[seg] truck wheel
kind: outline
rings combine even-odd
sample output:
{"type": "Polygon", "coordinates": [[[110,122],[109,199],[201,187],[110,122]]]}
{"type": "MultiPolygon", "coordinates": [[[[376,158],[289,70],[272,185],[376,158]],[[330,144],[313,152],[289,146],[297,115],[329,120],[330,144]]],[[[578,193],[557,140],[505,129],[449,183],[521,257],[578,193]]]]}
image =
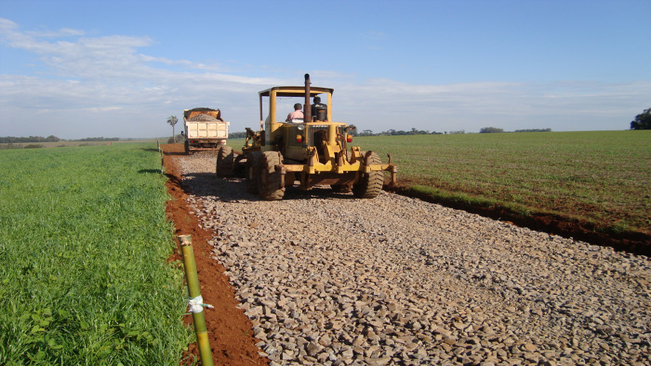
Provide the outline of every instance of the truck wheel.
{"type": "Polygon", "coordinates": [[[253,152],[248,154],[247,153],[246,170],[245,172],[246,176],[246,188],[248,193],[256,194],[259,192],[258,181],[258,176],[260,169],[260,160],[261,152],[253,152]]]}
{"type": "MultiPolygon", "coordinates": [[[[368,173],[360,173],[360,181],[354,185],[352,190],[355,197],[362,198],[374,198],[381,192],[384,179],[383,171],[372,171],[368,173]]],[[[365,158],[365,165],[381,164],[381,160],[377,154],[372,151],[366,160],[365,158]]]]}
{"type": "Polygon", "coordinates": [[[233,175],[233,166],[235,158],[235,155],[232,148],[227,146],[221,146],[218,151],[216,165],[216,173],[217,177],[227,177],[233,175]]]}
{"type": "Polygon", "coordinates": [[[185,154],[188,155],[190,154],[189,142],[187,140],[184,142],[184,146],[185,154]]]}
{"type": "Polygon", "coordinates": [[[274,151],[263,152],[260,158],[259,183],[260,181],[259,191],[260,197],[265,200],[280,200],[283,198],[285,191],[285,187],[281,187],[281,174],[275,170],[275,166],[281,164],[282,160],[281,153],[274,151]]]}

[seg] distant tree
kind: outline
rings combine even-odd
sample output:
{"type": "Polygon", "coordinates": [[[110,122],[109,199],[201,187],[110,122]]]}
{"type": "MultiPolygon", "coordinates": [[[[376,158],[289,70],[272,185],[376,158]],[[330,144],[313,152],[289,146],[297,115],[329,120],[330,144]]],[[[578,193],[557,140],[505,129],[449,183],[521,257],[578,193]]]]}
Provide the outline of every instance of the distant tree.
{"type": "Polygon", "coordinates": [[[651,108],[644,110],[643,113],[639,114],[635,117],[635,120],[631,122],[630,127],[631,130],[640,130],[651,129],[651,108]]]}
{"type": "Polygon", "coordinates": [[[5,137],[0,137],[0,143],[16,143],[39,142],[57,142],[61,140],[58,137],[51,135],[45,138],[40,136],[18,137],[13,137],[9,136],[5,137]]]}
{"type": "Polygon", "coordinates": [[[479,133],[503,133],[504,131],[504,130],[500,128],[490,127],[485,127],[480,129],[479,133]]]}
{"type": "Polygon", "coordinates": [[[167,123],[171,125],[173,129],[173,134],[174,142],[176,142],[175,129],[175,125],[177,124],[178,120],[176,116],[171,116],[167,118],[167,123]]]}
{"type": "Polygon", "coordinates": [[[228,134],[228,138],[231,139],[246,138],[246,132],[232,132],[228,134]]]}

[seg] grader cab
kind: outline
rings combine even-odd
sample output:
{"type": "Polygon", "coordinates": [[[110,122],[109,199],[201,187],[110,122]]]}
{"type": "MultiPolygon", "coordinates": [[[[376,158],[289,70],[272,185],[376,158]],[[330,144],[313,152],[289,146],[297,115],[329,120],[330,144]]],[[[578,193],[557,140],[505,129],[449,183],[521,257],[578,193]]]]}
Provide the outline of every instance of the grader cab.
{"type": "Polygon", "coordinates": [[[355,196],[361,198],[374,198],[381,192],[384,181],[384,171],[390,172],[391,178],[390,185],[395,184],[397,168],[391,161],[390,154],[388,164],[383,164],[377,154],[371,151],[364,152],[358,146],[350,146],[353,137],[349,132],[356,127],[332,120],[332,101],[333,89],[320,87],[311,87],[309,75],[305,74],[305,86],[283,86],[273,87],[259,92],[260,108],[260,131],[256,132],[248,128],[246,141],[241,154],[234,152],[232,148],[227,146],[220,148],[217,159],[216,171],[219,178],[240,172],[245,175],[248,192],[259,194],[264,200],[279,200],[283,198],[286,188],[297,185],[300,189],[308,190],[318,185],[329,185],[336,191],[352,191],[355,196]],[[297,101],[303,101],[304,120],[285,121],[285,117],[297,101]],[[318,97],[324,102],[312,104],[313,97],[318,97]]]}

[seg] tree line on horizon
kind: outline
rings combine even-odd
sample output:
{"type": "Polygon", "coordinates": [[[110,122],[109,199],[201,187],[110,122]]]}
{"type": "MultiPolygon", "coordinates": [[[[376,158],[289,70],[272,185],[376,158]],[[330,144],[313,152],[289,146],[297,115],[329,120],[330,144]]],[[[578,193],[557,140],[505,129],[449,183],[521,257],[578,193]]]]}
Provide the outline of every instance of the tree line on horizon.
{"type": "MultiPolygon", "coordinates": [[[[79,139],[61,139],[53,135],[45,137],[39,136],[18,137],[10,136],[0,137],[0,143],[37,143],[48,142],[71,141],[89,142],[104,141],[119,141],[119,137],[90,137],[79,139]]],[[[420,130],[413,128],[408,131],[391,129],[377,133],[367,129],[360,132],[352,129],[351,134],[355,136],[376,136],[409,135],[446,134],[466,134],[465,130],[439,132],[435,131],[431,132],[428,130],[420,130]]],[[[651,129],[651,107],[645,110],[640,114],[636,115],[634,120],[630,122],[630,130],[646,130],[651,129]]],[[[490,127],[485,127],[480,129],[479,133],[501,133],[505,132],[502,128],[490,127]]],[[[551,128],[543,129],[526,129],[516,130],[512,132],[552,132],[551,128]]],[[[233,139],[246,137],[246,132],[234,132],[229,134],[229,138],[233,139]]],[[[175,122],[171,116],[167,121],[174,129],[175,122]]]]}
{"type": "Polygon", "coordinates": [[[630,124],[630,130],[646,130],[651,129],[651,108],[643,110],[643,113],[637,115],[634,120],[630,124]]]}
{"type": "MultiPolygon", "coordinates": [[[[449,131],[441,132],[425,130],[420,130],[413,128],[407,131],[391,129],[377,133],[375,133],[371,130],[363,130],[359,132],[356,130],[349,131],[352,136],[393,136],[416,135],[429,135],[452,134],[465,134],[466,130],[454,131],[449,131]]],[[[479,133],[501,133],[505,132],[502,128],[486,127],[481,129],[479,133]]],[[[543,129],[528,129],[516,130],[512,132],[551,132],[552,128],[547,128],[543,129]]],[[[246,132],[233,132],[229,134],[229,139],[246,138],[246,132]]]]}
{"type": "Polygon", "coordinates": [[[87,142],[104,141],[119,141],[119,137],[90,137],[79,139],[61,139],[55,136],[51,135],[46,137],[36,136],[20,137],[16,137],[10,136],[0,137],[0,143],[23,143],[46,142],[73,141],[87,142]]]}

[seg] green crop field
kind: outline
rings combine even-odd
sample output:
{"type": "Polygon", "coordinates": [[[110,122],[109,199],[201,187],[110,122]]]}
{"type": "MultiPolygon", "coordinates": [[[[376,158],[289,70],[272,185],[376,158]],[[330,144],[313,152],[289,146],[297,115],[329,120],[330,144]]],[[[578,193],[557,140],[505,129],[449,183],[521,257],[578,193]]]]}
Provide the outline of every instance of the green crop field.
{"type": "MultiPolygon", "coordinates": [[[[651,234],[651,193],[649,189],[651,182],[651,131],[600,131],[419,135],[355,137],[352,145],[377,152],[385,163],[390,152],[394,163],[398,165],[398,183],[409,187],[415,193],[428,196],[435,200],[487,207],[499,207],[525,217],[534,213],[551,214],[571,220],[578,220],[589,223],[599,231],[606,233],[639,232],[651,234]]],[[[229,140],[229,145],[240,149],[244,139],[229,140]]]]}
{"type": "Polygon", "coordinates": [[[386,153],[390,153],[399,168],[399,182],[411,186],[416,190],[436,198],[461,201],[484,206],[499,205],[524,215],[537,212],[558,214],[569,219],[586,220],[605,232],[639,231],[651,234],[651,193],[649,189],[651,181],[651,131],[592,131],[579,132],[509,133],[356,137],[353,144],[365,150],[375,150],[386,161],[386,153]]]}
{"type": "Polygon", "coordinates": [[[165,215],[165,203],[168,197],[160,171],[160,158],[155,144],[132,143],[102,146],[0,151],[0,253],[0,365],[40,364],[81,365],[177,365],[182,351],[191,340],[191,333],[182,323],[182,315],[186,309],[182,270],[166,262],[173,250],[172,228],[165,215]]]}

